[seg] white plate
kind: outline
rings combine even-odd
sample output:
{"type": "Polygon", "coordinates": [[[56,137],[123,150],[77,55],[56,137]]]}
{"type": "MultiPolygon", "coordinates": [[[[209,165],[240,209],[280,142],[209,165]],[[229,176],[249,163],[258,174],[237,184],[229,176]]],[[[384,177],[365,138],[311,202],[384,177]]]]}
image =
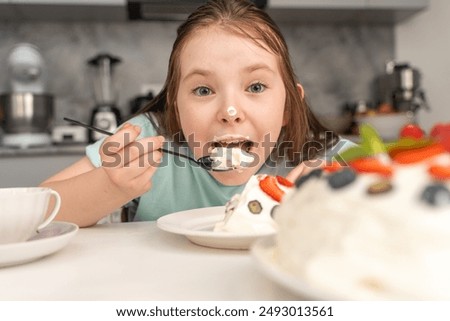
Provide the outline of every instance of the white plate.
{"type": "Polygon", "coordinates": [[[260,270],[272,280],[285,288],[298,295],[303,299],[314,300],[337,300],[334,298],[313,287],[306,282],[299,276],[286,271],[283,267],[278,264],[274,257],[275,241],[273,237],[260,240],[254,243],[251,248],[251,253],[254,258],[255,259],[260,270]]]}
{"type": "Polygon", "coordinates": [[[3,267],[20,264],[29,262],[51,254],[65,247],[78,230],[78,226],[72,223],[60,222],[52,222],[35,236],[24,242],[6,244],[0,245],[0,267],[3,267]]]}
{"type": "Polygon", "coordinates": [[[178,212],[161,217],[157,221],[157,226],[161,229],[165,231],[186,236],[192,242],[199,245],[216,248],[229,249],[240,249],[242,250],[249,249],[252,243],[259,238],[272,235],[275,233],[254,233],[250,234],[246,233],[239,233],[239,234],[224,232],[213,232],[213,226],[224,218],[225,206],[217,206],[190,210],[178,212]]]}

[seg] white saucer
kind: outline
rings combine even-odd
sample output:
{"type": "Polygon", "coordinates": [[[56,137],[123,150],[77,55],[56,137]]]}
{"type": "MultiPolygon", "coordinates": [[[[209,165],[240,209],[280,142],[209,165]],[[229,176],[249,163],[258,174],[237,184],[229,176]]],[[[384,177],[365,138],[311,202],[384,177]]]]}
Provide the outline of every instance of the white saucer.
{"type": "Polygon", "coordinates": [[[9,266],[26,263],[51,254],[61,249],[66,246],[78,230],[78,226],[72,223],[60,222],[53,222],[37,234],[25,242],[13,243],[0,245],[0,267],[4,267],[9,266]]]}
{"type": "Polygon", "coordinates": [[[182,211],[163,216],[157,220],[157,226],[162,230],[176,234],[183,235],[191,241],[196,244],[208,247],[226,249],[232,249],[245,250],[249,249],[252,243],[259,238],[273,235],[276,232],[270,233],[266,232],[256,233],[239,233],[221,232],[213,231],[215,224],[224,218],[225,206],[216,206],[182,211]]]}

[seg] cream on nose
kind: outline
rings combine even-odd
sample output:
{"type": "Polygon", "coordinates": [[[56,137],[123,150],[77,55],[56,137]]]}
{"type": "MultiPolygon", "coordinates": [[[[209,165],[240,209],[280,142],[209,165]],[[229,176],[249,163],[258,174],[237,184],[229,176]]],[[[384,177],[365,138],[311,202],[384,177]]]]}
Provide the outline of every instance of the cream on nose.
{"type": "Polygon", "coordinates": [[[229,106],[224,108],[220,110],[218,114],[219,118],[222,123],[238,123],[242,121],[244,116],[243,116],[242,112],[232,105],[229,106]]]}
{"type": "Polygon", "coordinates": [[[227,112],[228,116],[232,117],[236,116],[237,112],[236,108],[234,106],[230,106],[227,108],[227,112]]]}

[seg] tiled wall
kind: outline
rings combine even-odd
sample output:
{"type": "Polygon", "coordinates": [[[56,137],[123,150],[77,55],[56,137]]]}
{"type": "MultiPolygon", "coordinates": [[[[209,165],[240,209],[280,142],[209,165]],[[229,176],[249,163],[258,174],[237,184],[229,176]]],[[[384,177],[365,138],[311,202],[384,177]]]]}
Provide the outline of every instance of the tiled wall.
{"type": "MultiPolygon", "coordinates": [[[[0,92],[6,91],[7,77],[6,59],[9,51],[14,44],[21,42],[29,42],[39,47],[46,61],[49,75],[48,84],[49,91],[56,96],[55,112],[56,124],[63,123],[62,117],[67,116],[87,121],[94,106],[93,92],[89,72],[86,61],[100,52],[108,52],[122,58],[122,63],[115,68],[115,75],[119,90],[119,106],[125,115],[129,112],[129,100],[141,93],[141,86],[145,83],[160,83],[164,82],[169,54],[176,35],[177,22],[134,22],[94,23],[81,22],[73,23],[5,23],[0,23],[0,92]]],[[[307,97],[314,111],[321,114],[337,114],[344,102],[362,99],[375,99],[374,79],[384,71],[384,65],[387,60],[393,59],[394,51],[393,27],[385,25],[341,25],[327,24],[305,25],[279,24],[289,45],[291,55],[296,72],[305,89],[307,97]]]]}

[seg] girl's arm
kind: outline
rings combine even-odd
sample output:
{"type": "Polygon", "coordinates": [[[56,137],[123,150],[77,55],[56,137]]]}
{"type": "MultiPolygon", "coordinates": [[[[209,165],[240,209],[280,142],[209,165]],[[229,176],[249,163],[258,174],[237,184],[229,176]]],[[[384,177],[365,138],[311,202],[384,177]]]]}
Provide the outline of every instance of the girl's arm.
{"type": "Polygon", "coordinates": [[[141,131],[138,126],[126,125],[114,135],[107,138],[99,150],[103,166],[97,168],[93,166],[90,160],[86,157],[46,180],[40,185],[52,188],[60,194],[62,200],[60,210],[57,216],[58,220],[73,222],[83,227],[96,224],[99,220],[124,204],[148,191],[151,186],[151,179],[161,158],[161,154],[158,150],[161,146],[163,141],[162,137],[151,137],[135,140],[141,131]]]}
{"type": "Polygon", "coordinates": [[[112,212],[123,204],[127,202],[127,197],[117,190],[102,167],[95,168],[86,156],[74,164],[52,177],[43,182],[41,186],[49,187],[56,191],[60,194],[62,200],[60,209],[56,219],[75,223],[81,227],[89,226],[95,224],[103,217],[112,212]]]}

